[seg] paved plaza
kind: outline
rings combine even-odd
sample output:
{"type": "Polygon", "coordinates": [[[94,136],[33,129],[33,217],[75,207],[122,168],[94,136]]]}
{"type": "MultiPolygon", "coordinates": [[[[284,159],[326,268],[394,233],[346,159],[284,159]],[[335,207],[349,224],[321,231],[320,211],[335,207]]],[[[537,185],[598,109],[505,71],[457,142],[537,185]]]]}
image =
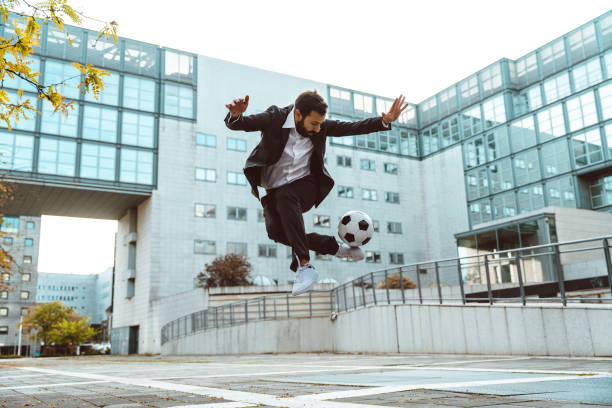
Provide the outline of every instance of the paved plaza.
{"type": "Polygon", "coordinates": [[[152,356],[93,356],[7,360],[0,360],[0,407],[18,407],[127,407],[327,407],[348,408],[384,406],[415,407],[612,407],[612,358],[576,359],[563,358],[384,354],[282,354],[178,357],[152,356]]]}

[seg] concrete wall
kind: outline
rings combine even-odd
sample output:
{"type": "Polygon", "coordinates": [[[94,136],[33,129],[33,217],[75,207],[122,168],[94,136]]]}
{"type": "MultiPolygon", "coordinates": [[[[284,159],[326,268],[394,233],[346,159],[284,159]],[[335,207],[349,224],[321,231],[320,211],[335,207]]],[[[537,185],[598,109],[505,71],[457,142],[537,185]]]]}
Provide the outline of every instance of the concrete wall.
{"type": "Polygon", "coordinates": [[[307,352],[311,351],[356,352],[447,353],[470,354],[583,356],[612,356],[612,308],[608,305],[572,305],[565,307],[551,305],[515,305],[388,305],[364,308],[339,314],[335,321],[323,318],[265,321],[216,330],[204,331],[166,343],[162,348],[163,354],[220,354],[274,352],[307,352]]]}

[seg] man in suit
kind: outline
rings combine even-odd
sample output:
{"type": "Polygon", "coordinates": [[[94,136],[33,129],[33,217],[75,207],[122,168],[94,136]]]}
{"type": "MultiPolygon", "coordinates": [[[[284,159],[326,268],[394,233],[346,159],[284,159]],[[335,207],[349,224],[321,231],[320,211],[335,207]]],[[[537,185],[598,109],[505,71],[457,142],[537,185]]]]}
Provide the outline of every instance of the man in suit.
{"type": "Polygon", "coordinates": [[[251,186],[253,195],[259,199],[258,186],[265,188],[267,194],[261,198],[267,233],[271,240],[292,247],[292,270],[297,272],[292,294],[297,295],[307,292],[318,281],[318,274],[310,262],[309,250],[358,261],[365,257],[361,249],[338,244],[334,237],[315,233],[306,234],[302,214],[319,205],[333,187],[334,183],[323,163],[327,136],[336,137],[355,135],[390,130],[390,126],[409,104],[404,104],[405,98],[401,96],[395,100],[388,113],[383,113],[381,117],[371,118],[356,122],[343,122],[335,120],[326,120],[327,106],[323,98],[314,91],[306,91],[299,95],[293,105],[282,108],[273,105],[262,113],[247,116],[243,115],[248,106],[249,96],[237,99],[225,106],[230,110],[225,119],[226,126],[232,130],[261,131],[261,139],[246,161],[244,173],[251,186]]]}

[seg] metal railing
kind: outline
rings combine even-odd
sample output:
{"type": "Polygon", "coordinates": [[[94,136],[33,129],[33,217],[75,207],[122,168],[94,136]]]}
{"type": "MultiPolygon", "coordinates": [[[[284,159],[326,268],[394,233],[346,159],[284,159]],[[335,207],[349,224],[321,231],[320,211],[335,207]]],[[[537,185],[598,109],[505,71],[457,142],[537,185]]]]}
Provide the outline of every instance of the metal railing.
{"type": "Polygon", "coordinates": [[[525,304],[529,302],[559,302],[566,306],[568,302],[612,302],[612,269],[610,235],[602,237],[477,254],[456,258],[424,262],[376,271],[340,285],[331,290],[332,307],[335,312],[347,311],[370,305],[395,304],[449,304],[512,302],[525,304]]]}
{"type": "Polygon", "coordinates": [[[312,291],[306,296],[293,297],[289,294],[262,296],[229,303],[190,314],[163,325],[161,345],[171,340],[205,330],[228,327],[255,321],[324,316],[334,312],[348,311],[371,305],[396,304],[452,304],[510,302],[525,304],[529,302],[559,302],[565,306],[569,302],[612,302],[612,261],[610,236],[477,254],[455,258],[424,262],[375,271],[326,291],[312,291]]]}
{"type": "Polygon", "coordinates": [[[307,318],[315,316],[328,316],[331,312],[329,290],[310,291],[306,296],[293,297],[289,294],[261,296],[228,303],[196,312],[172,321],[164,325],[161,332],[161,345],[165,344],[167,341],[205,330],[222,328],[250,322],[266,320],[275,320],[293,318],[307,318]]]}

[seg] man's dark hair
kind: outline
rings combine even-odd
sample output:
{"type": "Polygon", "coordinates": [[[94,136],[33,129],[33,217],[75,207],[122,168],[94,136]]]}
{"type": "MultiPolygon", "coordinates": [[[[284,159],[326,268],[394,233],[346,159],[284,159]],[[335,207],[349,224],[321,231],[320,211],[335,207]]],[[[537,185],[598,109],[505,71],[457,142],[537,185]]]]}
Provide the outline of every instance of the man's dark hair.
{"type": "Polygon", "coordinates": [[[295,109],[298,109],[302,115],[304,117],[308,116],[313,110],[323,116],[326,115],[327,110],[328,106],[323,98],[314,90],[312,91],[306,91],[300,94],[297,98],[295,102],[295,109]]]}

